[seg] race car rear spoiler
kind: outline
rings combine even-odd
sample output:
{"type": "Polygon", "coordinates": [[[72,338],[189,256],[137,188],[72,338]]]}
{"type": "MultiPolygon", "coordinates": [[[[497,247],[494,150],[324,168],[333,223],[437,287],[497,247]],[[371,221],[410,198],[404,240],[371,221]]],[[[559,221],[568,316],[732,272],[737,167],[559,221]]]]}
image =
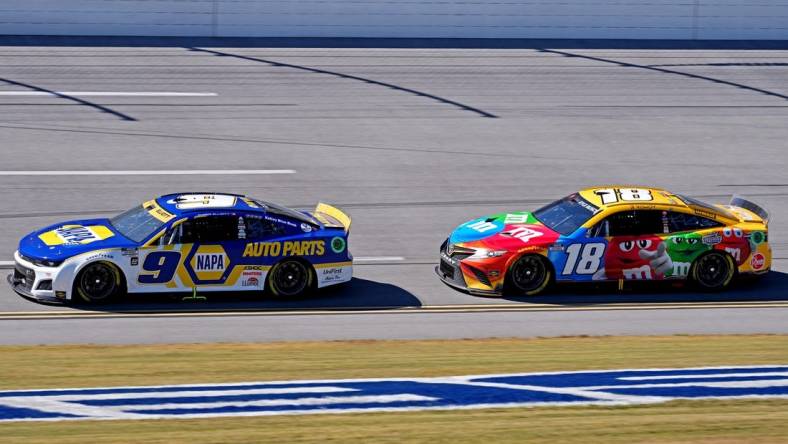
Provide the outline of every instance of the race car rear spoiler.
{"type": "Polygon", "coordinates": [[[332,228],[343,228],[346,233],[349,232],[351,224],[351,218],[345,213],[335,207],[321,202],[316,205],[313,216],[321,222],[324,226],[332,228]]]}
{"type": "Polygon", "coordinates": [[[734,195],[731,199],[729,204],[730,206],[742,208],[751,212],[755,214],[763,220],[764,224],[768,224],[769,215],[767,211],[760,206],[748,200],[743,197],[738,195],[734,195]]]}

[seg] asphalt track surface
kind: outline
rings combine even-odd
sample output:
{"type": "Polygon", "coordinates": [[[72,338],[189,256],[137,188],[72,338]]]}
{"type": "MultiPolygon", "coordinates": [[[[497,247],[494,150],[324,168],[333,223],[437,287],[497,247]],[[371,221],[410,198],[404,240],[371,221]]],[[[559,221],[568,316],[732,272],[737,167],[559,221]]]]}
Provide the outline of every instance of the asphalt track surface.
{"type": "Polygon", "coordinates": [[[354,217],[350,247],[355,257],[390,259],[357,263],[354,282],[298,301],[282,302],[256,298],[214,297],[203,303],[150,299],[128,301],[96,309],[52,307],[33,303],[0,285],[0,343],[126,343],[578,335],[704,333],[788,333],[788,50],[475,49],[228,48],[185,45],[181,47],[132,47],[0,46],[0,261],[10,259],[19,238],[35,227],[73,218],[109,216],[159,194],[181,191],[218,191],[242,193],[297,207],[311,207],[320,200],[338,205],[354,217]],[[566,287],[532,300],[489,299],[462,294],[442,285],[434,274],[438,247],[453,227],[471,218],[500,211],[532,209],[580,188],[609,183],[643,184],[663,187],[714,202],[726,202],[734,191],[749,197],[771,210],[770,240],[774,251],[774,271],[765,278],[714,296],[671,287],[600,288],[566,287]],[[294,170],[295,174],[96,175],[10,176],[1,171],[171,171],[225,169],[294,170]]]}

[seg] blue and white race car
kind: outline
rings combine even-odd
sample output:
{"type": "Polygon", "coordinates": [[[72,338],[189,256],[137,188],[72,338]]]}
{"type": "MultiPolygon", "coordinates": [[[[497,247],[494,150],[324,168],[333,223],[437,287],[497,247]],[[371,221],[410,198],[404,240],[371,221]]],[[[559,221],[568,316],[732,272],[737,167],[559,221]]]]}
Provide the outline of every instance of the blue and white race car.
{"type": "Polygon", "coordinates": [[[36,231],[22,238],[15,256],[15,271],[7,278],[15,291],[27,297],[48,302],[65,302],[69,301],[102,302],[125,293],[236,291],[267,291],[278,297],[296,297],[310,290],[349,281],[352,276],[352,259],[347,243],[351,219],[337,208],[321,203],[312,212],[300,211],[240,195],[205,193],[168,194],[146,202],[110,219],[95,219],[64,222],[36,231]]]}

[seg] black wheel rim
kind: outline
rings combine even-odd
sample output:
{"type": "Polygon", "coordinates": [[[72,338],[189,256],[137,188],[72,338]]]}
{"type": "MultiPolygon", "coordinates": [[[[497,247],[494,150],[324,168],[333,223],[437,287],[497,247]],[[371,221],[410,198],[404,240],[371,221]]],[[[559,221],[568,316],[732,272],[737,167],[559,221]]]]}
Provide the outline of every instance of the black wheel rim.
{"type": "Polygon", "coordinates": [[[729,266],[725,258],[719,254],[710,254],[701,258],[697,265],[698,268],[696,277],[701,284],[707,287],[718,287],[723,285],[729,274],[729,266]]]}
{"type": "Polygon", "coordinates": [[[293,296],[302,292],[307,287],[308,272],[305,266],[298,262],[291,261],[280,264],[274,277],[274,285],[279,293],[286,296],[293,296]]]}
{"type": "Polygon", "coordinates": [[[543,284],[546,274],[546,270],[542,261],[536,257],[532,256],[525,256],[517,261],[511,270],[512,276],[512,281],[519,290],[526,292],[534,290],[538,288],[543,284]]]}
{"type": "Polygon", "coordinates": [[[88,266],[82,273],[80,281],[80,289],[90,300],[97,301],[106,299],[114,293],[116,288],[116,278],[115,274],[108,266],[101,264],[94,264],[88,266]]]}

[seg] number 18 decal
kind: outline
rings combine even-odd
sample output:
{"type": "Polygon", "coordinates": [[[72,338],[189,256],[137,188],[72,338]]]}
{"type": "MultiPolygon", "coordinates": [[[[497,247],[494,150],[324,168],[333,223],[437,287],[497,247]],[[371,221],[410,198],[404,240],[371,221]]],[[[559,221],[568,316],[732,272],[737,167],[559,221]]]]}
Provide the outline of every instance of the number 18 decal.
{"type": "Polygon", "coordinates": [[[620,201],[651,201],[653,198],[650,191],[646,189],[638,189],[634,188],[628,189],[619,189],[610,188],[606,189],[601,189],[594,191],[595,194],[600,196],[603,204],[610,204],[620,201]]]}
{"type": "Polygon", "coordinates": [[[605,243],[589,243],[583,244],[578,243],[569,245],[566,249],[567,259],[562,272],[563,275],[580,274],[593,274],[599,269],[606,247],[605,243]]]}

